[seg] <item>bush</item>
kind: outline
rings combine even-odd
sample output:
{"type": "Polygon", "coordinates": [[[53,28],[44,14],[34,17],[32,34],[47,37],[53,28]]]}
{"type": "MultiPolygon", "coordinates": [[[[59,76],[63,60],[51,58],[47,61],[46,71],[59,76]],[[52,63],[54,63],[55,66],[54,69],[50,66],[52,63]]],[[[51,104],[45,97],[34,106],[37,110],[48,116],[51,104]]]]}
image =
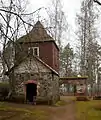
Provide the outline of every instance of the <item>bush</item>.
{"type": "Polygon", "coordinates": [[[18,94],[15,95],[8,99],[9,102],[20,103],[24,103],[25,102],[25,98],[24,95],[16,95],[18,94]]]}
{"type": "Polygon", "coordinates": [[[12,94],[10,98],[7,98],[10,88],[8,83],[0,83],[0,101],[5,101],[19,103],[24,103],[25,99],[24,95],[20,95],[19,93],[19,95],[17,94],[13,95],[12,97],[12,94]]]}
{"type": "Polygon", "coordinates": [[[9,92],[9,84],[5,83],[0,83],[0,100],[5,100],[9,92]]]}

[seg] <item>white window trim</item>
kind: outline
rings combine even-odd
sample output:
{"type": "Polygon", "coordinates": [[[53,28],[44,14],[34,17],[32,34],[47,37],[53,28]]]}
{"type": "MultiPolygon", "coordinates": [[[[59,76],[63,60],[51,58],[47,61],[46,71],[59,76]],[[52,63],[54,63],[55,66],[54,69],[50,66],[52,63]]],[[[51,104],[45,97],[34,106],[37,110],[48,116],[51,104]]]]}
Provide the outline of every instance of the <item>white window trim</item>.
{"type": "Polygon", "coordinates": [[[33,55],[36,55],[34,53],[34,49],[37,49],[37,53],[38,55],[35,56],[39,56],[39,51],[39,47],[30,47],[28,49],[28,53],[31,48],[32,48],[33,52],[33,55]]]}
{"type": "Polygon", "coordinates": [[[34,49],[38,49],[37,50],[38,55],[36,56],[39,56],[39,47],[32,47],[33,51],[33,55],[36,55],[34,53],[34,49]]]}

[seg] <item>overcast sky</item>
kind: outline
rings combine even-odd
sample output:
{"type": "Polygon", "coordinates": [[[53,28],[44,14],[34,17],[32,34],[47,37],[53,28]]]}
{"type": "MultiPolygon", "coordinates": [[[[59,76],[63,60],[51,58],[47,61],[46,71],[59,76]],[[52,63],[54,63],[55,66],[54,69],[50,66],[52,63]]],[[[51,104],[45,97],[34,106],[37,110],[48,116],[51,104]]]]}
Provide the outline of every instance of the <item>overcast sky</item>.
{"type": "MultiPolygon", "coordinates": [[[[63,6],[63,10],[65,13],[67,17],[67,19],[71,29],[70,34],[70,36],[76,36],[74,34],[75,30],[75,26],[76,28],[75,23],[75,16],[77,12],[78,12],[80,8],[80,4],[82,0],[62,0],[63,6]]],[[[30,10],[31,11],[33,11],[41,7],[45,7],[45,8],[50,4],[50,0],[34,0],[36,1],[32,0],[29,0],[30,10]]],[[[74,40],[73,41],[74,38],[75,37],[69,39],[73,39],[68,42],[73,42],[74,40]]],[[[75,46],[74,43],[73,45],[75,46]]],[[[65,44],[65,41],[64,42],[65,44]]]]}
{"type": "MultiPolygon", "coordinates": [[[[63,4],[63,9],[65,13],[68,17],[68,20],[70,24],[74,24],[74,20],[76,12],[79,10],[80,6],[80,4],[82,0],[61,0],[63,4]]],[[[35,10],[41,7],[47,7],[48,5],[49,3],[50,5],[50,0],[35,0],[35,1],[33,0],[29,0],[31,11],[35,10]]]]}
{"type": "MultiPolygon", "coordinates": [[[[68,24],[69,24],[70,32],[65,35],[68,36],[68,39],[64,39],[64,41],[62,41],[63,45],[69,44],[67,43],[69,42],[72,46],[74,49],[78,44],[76,39],[77,39],[76,31],[77,27],[76,22],[75,24],[76,12],[77,14],[80,10],[81,2],[84,0],[61,0],[63,4],[63,11],[64,11],[67,18],[68,24]]],[[[29,2],[29,10],[30,12],[33,11],[37,10],[38,8],[43,7],[47,8],[47,6],[49,6],[51,2],[51,0],[28,0],[29,2]]],[[[96,20],[100,23],[98,23],[98,28],[100,29],[99,33],[101,33],[101,28],[99,26],[101,26],[101,16],[99,20],[96,20]]],[[[101,14],[101,6],[97,5],[99,4],[94,3],[98,8],[100,12],[100,16],[101,14]]],[[[43,16],[42,13],[39,15],[43,16]]],[[[100,1],[101,3],[101,0],[99,0],[100,1]]]]}

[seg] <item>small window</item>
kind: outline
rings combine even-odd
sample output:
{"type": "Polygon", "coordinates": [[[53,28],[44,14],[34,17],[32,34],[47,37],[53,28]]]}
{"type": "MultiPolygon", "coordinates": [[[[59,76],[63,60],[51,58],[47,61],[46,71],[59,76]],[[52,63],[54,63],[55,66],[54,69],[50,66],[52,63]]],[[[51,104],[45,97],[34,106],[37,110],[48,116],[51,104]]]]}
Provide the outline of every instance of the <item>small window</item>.
{"type": "Polygon", "coordinates": [[[34,55],[39,56],[39,47],[29,47],[28,49],[28,53],[30,53],[34,55]]]}
{"type": "Polygon", "coordinates": [[[34,55],[39,56],[39,49],[38,48],[34,48],[33,53],[34,51],[34,55]]]}

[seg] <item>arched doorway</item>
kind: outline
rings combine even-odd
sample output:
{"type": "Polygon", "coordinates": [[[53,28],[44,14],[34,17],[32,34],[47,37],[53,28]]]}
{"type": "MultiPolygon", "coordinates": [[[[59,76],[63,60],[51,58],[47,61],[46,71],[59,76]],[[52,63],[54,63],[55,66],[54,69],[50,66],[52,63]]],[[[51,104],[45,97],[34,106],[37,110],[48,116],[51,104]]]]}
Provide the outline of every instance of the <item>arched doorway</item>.
{"type": "Polygon", "coordinates": [[[36,100],[37,92],[37,84],[36,80],[27,80],[29,81],[25,82],[25,93],[26,97],[25,95],[26,99],[26,103],[28,100],[29,103],[34,104],[32,103],[36,104],[36,100]]]}

